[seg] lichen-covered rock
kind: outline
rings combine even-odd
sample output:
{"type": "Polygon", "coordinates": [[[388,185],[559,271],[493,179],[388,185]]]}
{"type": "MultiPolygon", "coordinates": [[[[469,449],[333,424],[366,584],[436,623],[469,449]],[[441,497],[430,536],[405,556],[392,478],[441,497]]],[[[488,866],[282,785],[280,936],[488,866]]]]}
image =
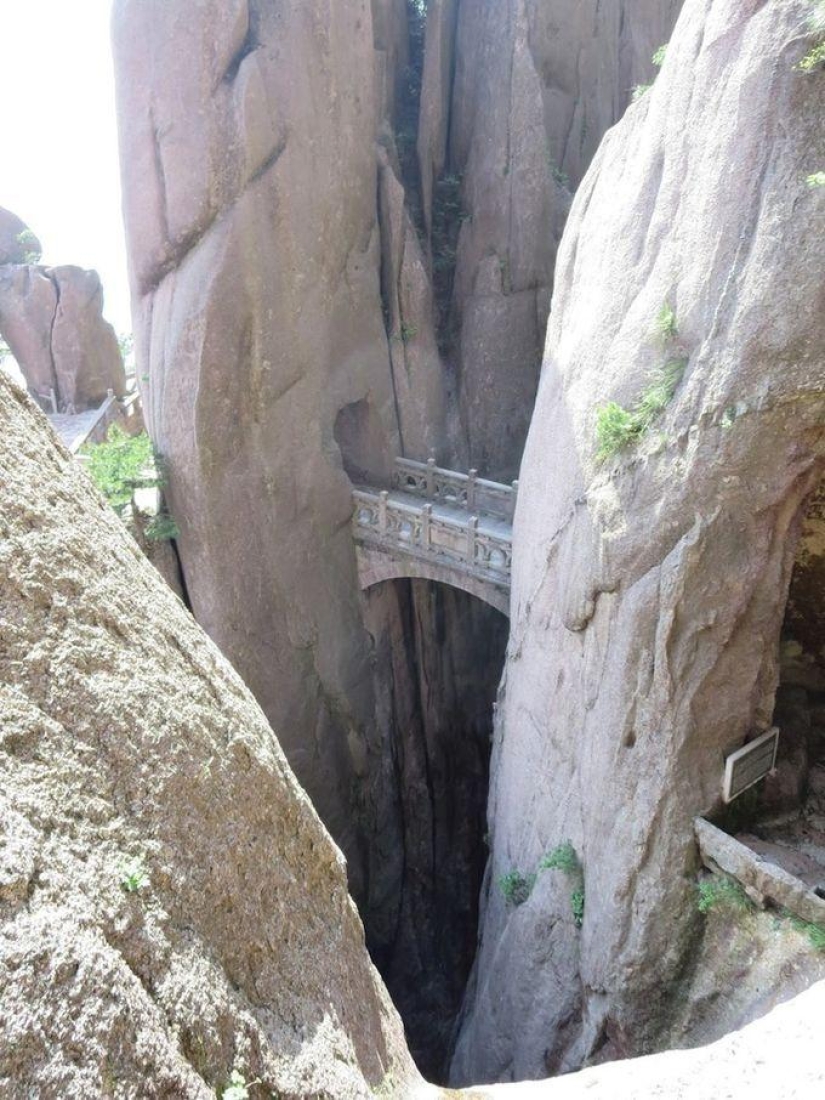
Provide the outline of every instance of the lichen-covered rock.
{"type": "Polygon", "coordinates": [[[411,1070],[398,1020],[366,954],[360,922],[348,896],[343,861],[291,773],[272,730],[238,677],[167,587],[28,400],[0,375],[0,770],[0,1092],[12,1100],[33,1096],[210,1097],[227,1084],[233,1068],[282,1097],[366,1097],[390,1079],[401,1092],[411,1070]]]}
{"type": "Polygon", "coordinates": [[[491,781],[490,814],[493,849],[480,948],[453,1069],[457,1081],[529,1076],[577,1066],[584,1058],[650,1049],[662,1034],[699,920],[692,894],[697,857],[692,820],[719,808],[724,755],[771,722],[778,667],[779,635],[804,500],[819,482],[825,456],[825,285],[817,242],[825,213],[825,192],[806,188],[805,176],[825,161],[825,83],[794,70],[806,46],[809,6],[802,1],[687,0],[656,84],[607,136],[577,195],[560,250],[541,386],[523,463],[515,528],[511,632],[491,781]],[[612,455],[598,461],[611,440],[597,437],[598,412],[611,401],[634,410],[675,360],[682,380],[646,435],[620,437],[612,455]],[[584,927],[574,927],[569,875],[543,870],[526,904],[510,907],[495,882],[512,869],[532,874],[546,852],[570,840],[584,865],[584,927]]]}

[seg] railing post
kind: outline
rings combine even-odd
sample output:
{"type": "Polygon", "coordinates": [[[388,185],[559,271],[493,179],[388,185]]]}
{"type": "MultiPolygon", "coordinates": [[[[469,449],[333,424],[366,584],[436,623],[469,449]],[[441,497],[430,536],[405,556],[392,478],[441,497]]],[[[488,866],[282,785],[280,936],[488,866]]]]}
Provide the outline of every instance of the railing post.
{"type": "Polygon", "coordinates": [[[471,512],[475,509],[476,487],[476,483],[479,472],[475,469],[470,469],[467,484],[467,509],[471,512]]]}
{"type": "Polygon", "coordinates": [[[435,458],[431,456],[427,461],[426,484],[426,493],[427,499],[432,500],[435,492],[435,475],[436,463],[435,458]]]}
{"type": "Polygon", "coordinates": [[[479,518],[476,516],[472,516],[469,521],[467,532],[467,556],[470,563],[474,565],[476,557],[476,547],[479,523],[479,518]]]}
{"type": "Polygon", "coordinates": [[[515,479],[512,483],[512,498],[511,519],[514,518],[517,501],[519,486],[519,481],[515,479]]]}
{"type": "Polygon", "coordinates": [[[379,533],[382,535],[386,534],[387,526],[387,514],[389,494],[386,490],[380,492],[379,501],[379,533]]]}
{"type": "Polygon", "coordinates": [[[428,504],[423,507],[422,514],[422,523],[421,527],[422,541],[423,548],[428,552],[431,548],[431,521],[433,508],[431,504],[428,504]]]}
{"type": "Polygon", "coordinates": [[[49,398],[52,408],[53,413],[56,414],[58,413],[58,403],[55,389],[53,387],[49,389],[49,398]]]}

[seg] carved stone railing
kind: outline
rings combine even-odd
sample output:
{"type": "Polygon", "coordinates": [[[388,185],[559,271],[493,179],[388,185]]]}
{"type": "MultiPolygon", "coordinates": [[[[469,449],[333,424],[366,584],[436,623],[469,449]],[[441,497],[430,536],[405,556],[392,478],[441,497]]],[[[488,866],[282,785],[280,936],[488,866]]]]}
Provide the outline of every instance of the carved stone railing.
{"type": "Polygon", "coordinates": [[[517,498],[518,481],[508,485],[479,478],[476,469],[465,474],[439,467],[432,458],[426,463],[400,458],[395,463],[393,478],[394,487],[400,491],[422,497],[429,501],[465,510],[472,515],[483,514],[512,522],[517,498]]]}
{"type": "MultiPolygon", "coordinates": [[[[509,529],[494,531],[482,527],[478,515],[450,516],[443,511],[435,515],[432,503],[418,505],[391,499],[387,491],[356,490],[353,494],[355,505],[353,530],[356,541],[373,544],[386,550],[430,559],[455,568],[501,587],[509,587],[512,558],[512,541],[509,529]]],[[[454,504],[440,496],[439,502],[455,508],[454,504]]]]}

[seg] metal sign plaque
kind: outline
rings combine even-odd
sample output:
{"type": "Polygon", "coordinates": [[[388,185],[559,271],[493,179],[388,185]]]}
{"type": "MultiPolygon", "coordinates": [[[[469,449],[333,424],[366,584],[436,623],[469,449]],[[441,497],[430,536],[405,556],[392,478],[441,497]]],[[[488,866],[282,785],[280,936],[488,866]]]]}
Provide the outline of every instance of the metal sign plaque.
{"type": "Polygon", "coordinates": [[[778,746],[779,728],[772,728],[730,755],[726,759],[723,789],[723,796],[725,803],[729,803],[768,774],[774,768],[778,746]]]}

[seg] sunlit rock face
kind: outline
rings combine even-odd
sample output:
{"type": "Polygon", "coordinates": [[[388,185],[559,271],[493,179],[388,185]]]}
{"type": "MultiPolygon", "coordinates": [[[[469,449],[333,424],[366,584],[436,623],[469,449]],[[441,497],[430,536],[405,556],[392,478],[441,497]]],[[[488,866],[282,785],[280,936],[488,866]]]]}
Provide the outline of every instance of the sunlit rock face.
{"type": "Polygon", "coordinates": [[[561,246],[541,384],[523,463],[514,535],[514,586],[504,699],[494,747],[489,811],[492,848],[479,951],[453,1068],[456,1081],[533,1076],[593,1057],[632,1053],[659,1042],[692,959],[691,938],[698,930],[693,877],[697,863],[691,821],[719,807],[724,755],[772,721],[780,630],[805,498],[819,483],[823,461],[825,283],[815,247],[825,216],[825,192],[807,187],[804,178],[821,163],[825,85],[794,70],[807,45],[808,4],[688,0],[655,84],[606,137],[576,197],[561,246]],[[646,432],[614,447],[596,432],[600,409],[611,401],[637,411],[666,366],[678,362],[675,387],[646,432]],[[579,883],[561,870],[540,871],[541,858],[569,840],[583,863],[584,925],[577,929],[570,897],[579,883]],[[509,906],[496,882],[511,871],[539,875],[526,903],[509,906]]]}
{"type": "Polygon", "coordinates": [[[270,718],[283,730],[285,749],[329,826],[354,858],[357,838],[351,803],[352,788],[367,768],[365,735],[374,714],[368,636],[363,627],[348,519],[353,505],[334,426],[343,409],[357,409],[359,461],[371,478],[386,479],[399,445],[380,293],[374,135],[378,116],[370,6],[246,4],[203,3],[193,15],[188,5],[116,4],[114,18],[127,227],[132,265],[137,344],[147,420],[170,469],[169,500],[181,532],[179,546],[193,612],[247,681],[270,718]]]}
{"type": "Polygon", "coordinates": [[[368,1097],[391,1081],[400,1096],[414,1075],[398,1018],[366,952],[361,924],[347,892],[344,862],[288,766],[275,736],[250,693],[148,561],[29,400],[0,374],[0,565],[0,767],[0,1091],[5,1097],[134,1095],[212,1098],[228,1085],[233,1071],[282,1097],[368,1097]]]}

